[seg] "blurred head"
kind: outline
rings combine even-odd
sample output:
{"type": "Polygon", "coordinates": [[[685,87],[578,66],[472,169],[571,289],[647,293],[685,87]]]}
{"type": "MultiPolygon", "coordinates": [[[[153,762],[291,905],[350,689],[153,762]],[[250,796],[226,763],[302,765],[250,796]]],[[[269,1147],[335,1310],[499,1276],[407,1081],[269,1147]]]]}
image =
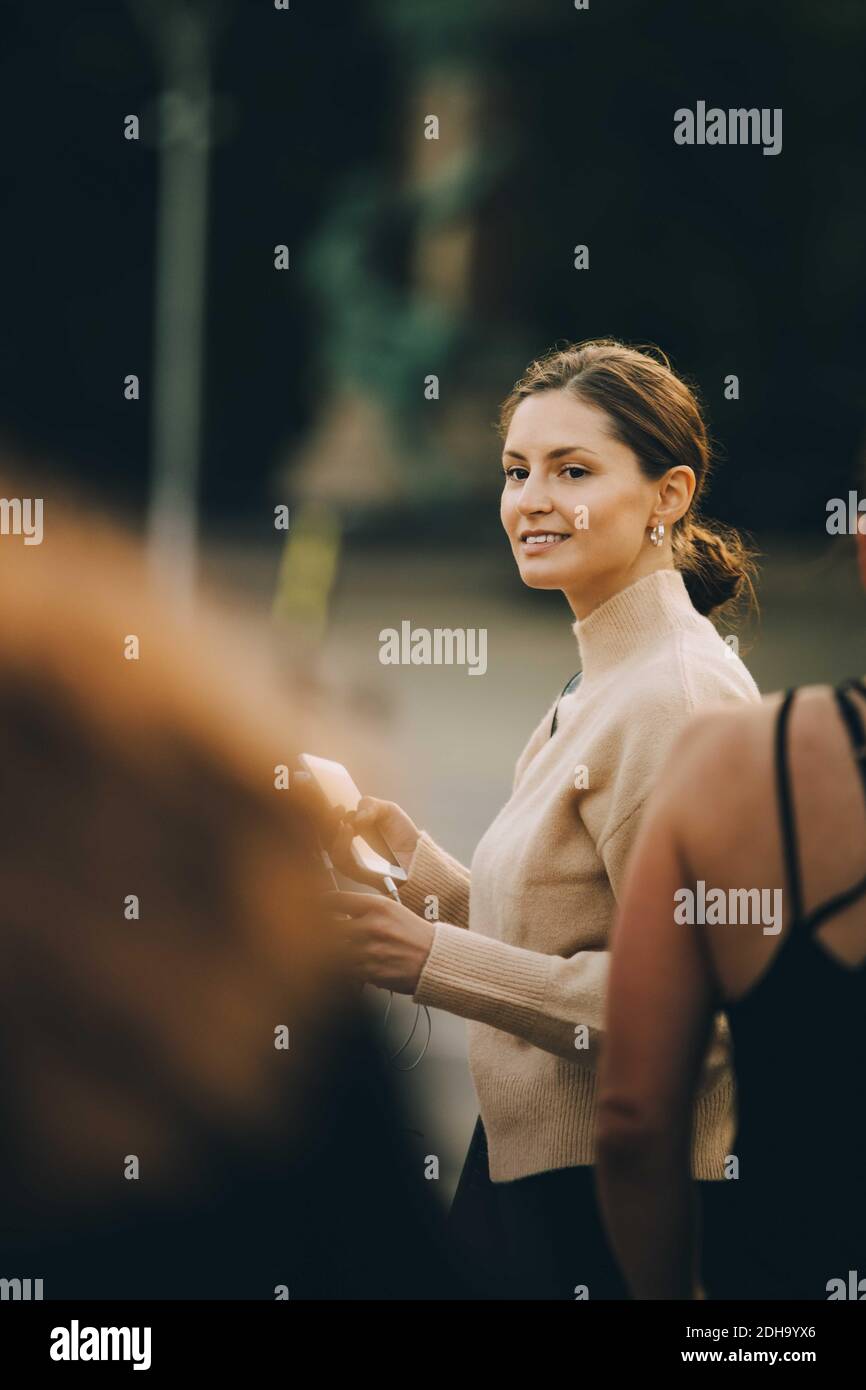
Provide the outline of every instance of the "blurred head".
{"type": "Polygon", "coordinates": [[[179,629],[166,604],[150,593],[140,552],[90,512],[72,523],[55,509],[42,546],[30,548],[7,536],[0,544],[0,762],[2,766],[0,1046],[4,1060],[0,1098],[0,1189],[25,1230],[38,1211],[56,1206],[68,1220],[113,1208],[131,1186],[122,1179],[126,1154],[139,1158],[143,1191],[166,1198],[208,1190],[223,1143],[272,1142],[298,1128],[303,1107],[286,1099],[305,1084],[298,1056],[275,1050],[275,1029],[282,1024],[307,1033],[320,1012],[328,972],[326,919],[317,906],[316,826],[274,782],[274,763],[288,761],[298,725],[234,636],[227,648],[214,643],[213,621],[201,613],[194,629],[179,629]],[[138,659],[127,659],[131,636],[139,639],[138,659]]]}
{"type": "Polygon", "coordinates": [[[151,586],[140,548],[88,508],[76,516],[54,490],[41,546],[26,547],[16,535],[0,538],[0,963],[0,1264],[4,1277],[45,1277],[46,1298],[270,1298],[283,1286],[299,1297],[444,1297],[459,1287],[423,1166],[409,1150],[407,1123],[378,1031],[345,967],[345,954],[320,895],[330,884],[317,849],[328,830],[278,773],[302,747],[328,747],[332,737],[319,715],[287,701],[259,644],[199,603],[192,622],[176,620],[167,597],[151,586]]]}
{"type": "Polygon", "coordinates": [[[630,584],[659,568],[680,568],[694,606],[704,615],[737,597],[750,582],[751,560],[737,534],[696,520],[696,506],[709,476],[711,453],[705,422],[695,392],[671,370],[668,360],[608,339],[566,347],[534,362],[503,404],[500,419],[505,479],[500,513],[524,582],[531,587],[562,589],[578,618],[630,584]],[[651,535],[655,526],[665,527],[660,544],[652,544],[651,535]]]}

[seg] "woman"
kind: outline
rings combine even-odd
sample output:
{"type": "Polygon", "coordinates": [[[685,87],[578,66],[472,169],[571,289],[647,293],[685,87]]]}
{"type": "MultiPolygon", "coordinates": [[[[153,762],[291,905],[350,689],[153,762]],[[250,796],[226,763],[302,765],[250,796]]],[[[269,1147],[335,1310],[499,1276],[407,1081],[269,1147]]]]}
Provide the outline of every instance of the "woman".
{"type": "MultiPolygon", "coordinates": [[[[399,904],[365,894],[333,894],[333,908],[353,918],[347,929],[359,977],[469,1019],[469,1059],[481,1116],[452,1209],[452,1226],[490,1273],[481,1291],[525,1297],[624,1297],[626,1291],[601,1227],[593,1183],[597,1070],[603,1043],[609,936],[626,860],[649,792],[679,749],[679,733],[693,710],[716,700],[756,701],[759,695],[750,674],[705,617],[748,583],[749,561],[741,542],[695,521],[694,507],[706,484],[711,459],[706,429],[695,395],[664,360],[609,340],[568,347],[533,364],[504,403],[501,519],[525,584],[563,592],[572,608],[583,681],[559,703],[555,734],[548,709],[517,762],[511,796],[477,846],[470,873],[395,806],[365,798],[353,820],[357,831],[376,821],[410,868],[399,904]],[[422,917],[432,894],[438,922],[422,917]]],[[[710,1184],[721,1178],[732,1128],[732,1088],[721,1030],[709,1050],[694,1118],[693,1176],[710,1184]]],[[[333,851],[341,863],[351,826],[345,826],[333,851]]]]}
{"type": "MultiPolygon", "coordinates": [[[[862,681],[788,692],[754,708],[699,716],[681,758],[649,806],[627,878],[613,954],[609,1022],[600,1104],[600,1177],[605,1213],[630,1286],[638,1298],[687,1298],[701,1295],[696,1273],[699,1234],[690,1196],[687,1127],[703,1045],[715,1011],[724,1006],[733,1038],[739,1124],[719,1213],[731,1237],[729,1269],[709,1272],[702,1289],[708,1297],[750,1299],[863,1298],[866,1293],[866,1205],[863,1200],[866,1136],[861,1089],[866,1060],[866,876],[866,688],[862,681]],[[699,893],[707,908],[702,914],[687,912],[699,893]]],[[[861,571],[866,586],[866,536],[857,536],[861,571]]]]}

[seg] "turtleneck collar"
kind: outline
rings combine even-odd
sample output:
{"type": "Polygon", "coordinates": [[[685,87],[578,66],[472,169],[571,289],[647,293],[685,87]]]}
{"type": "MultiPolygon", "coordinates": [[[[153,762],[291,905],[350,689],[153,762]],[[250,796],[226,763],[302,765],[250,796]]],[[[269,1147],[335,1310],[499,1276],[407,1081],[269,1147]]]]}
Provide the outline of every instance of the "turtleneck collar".
{"type": "Polygon", "coordinates": [[[708,621],[693,606],[680,571],[676,569],[662,569],[640,579],[602,603],[585,618],[574,622],[572,626],[580,651],[584,682],[604,673],[676,629],[704,630],[708,621]]]}

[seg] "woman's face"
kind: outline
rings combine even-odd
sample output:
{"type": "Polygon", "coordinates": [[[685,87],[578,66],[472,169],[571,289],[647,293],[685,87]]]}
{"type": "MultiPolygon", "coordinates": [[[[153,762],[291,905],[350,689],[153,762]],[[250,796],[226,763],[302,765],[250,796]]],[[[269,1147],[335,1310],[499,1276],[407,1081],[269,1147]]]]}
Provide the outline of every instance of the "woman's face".
{"type": "Polygon", "coordinates": [[[581,401],[568,390],[551,390],[524,398],[513,414],[504,445],[502,464],[505,475],[500,514],[523,580],[531,588],[562,589],[578,619],[624,587],[671,561],[666,547],[654,547],[647,543],[646,531],[659,500],[660,482],[645,478],[631,449],[612,438],[608,414],[581,401]],[[534,534],[560,537],[552,541],[529,539],[534,534]]]}

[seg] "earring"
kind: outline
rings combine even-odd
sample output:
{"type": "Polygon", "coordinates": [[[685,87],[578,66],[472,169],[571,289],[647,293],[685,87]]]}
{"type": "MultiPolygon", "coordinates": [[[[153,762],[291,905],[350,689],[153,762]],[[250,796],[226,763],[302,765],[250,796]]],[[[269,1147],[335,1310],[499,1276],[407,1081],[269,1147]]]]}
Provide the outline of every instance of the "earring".
{"type": "Polygon", "coordinates": [[[658,546],[662,544],[665,531],[664,523],[657,522],[650,531],[649,539],[652,544],[658,546]]]}

